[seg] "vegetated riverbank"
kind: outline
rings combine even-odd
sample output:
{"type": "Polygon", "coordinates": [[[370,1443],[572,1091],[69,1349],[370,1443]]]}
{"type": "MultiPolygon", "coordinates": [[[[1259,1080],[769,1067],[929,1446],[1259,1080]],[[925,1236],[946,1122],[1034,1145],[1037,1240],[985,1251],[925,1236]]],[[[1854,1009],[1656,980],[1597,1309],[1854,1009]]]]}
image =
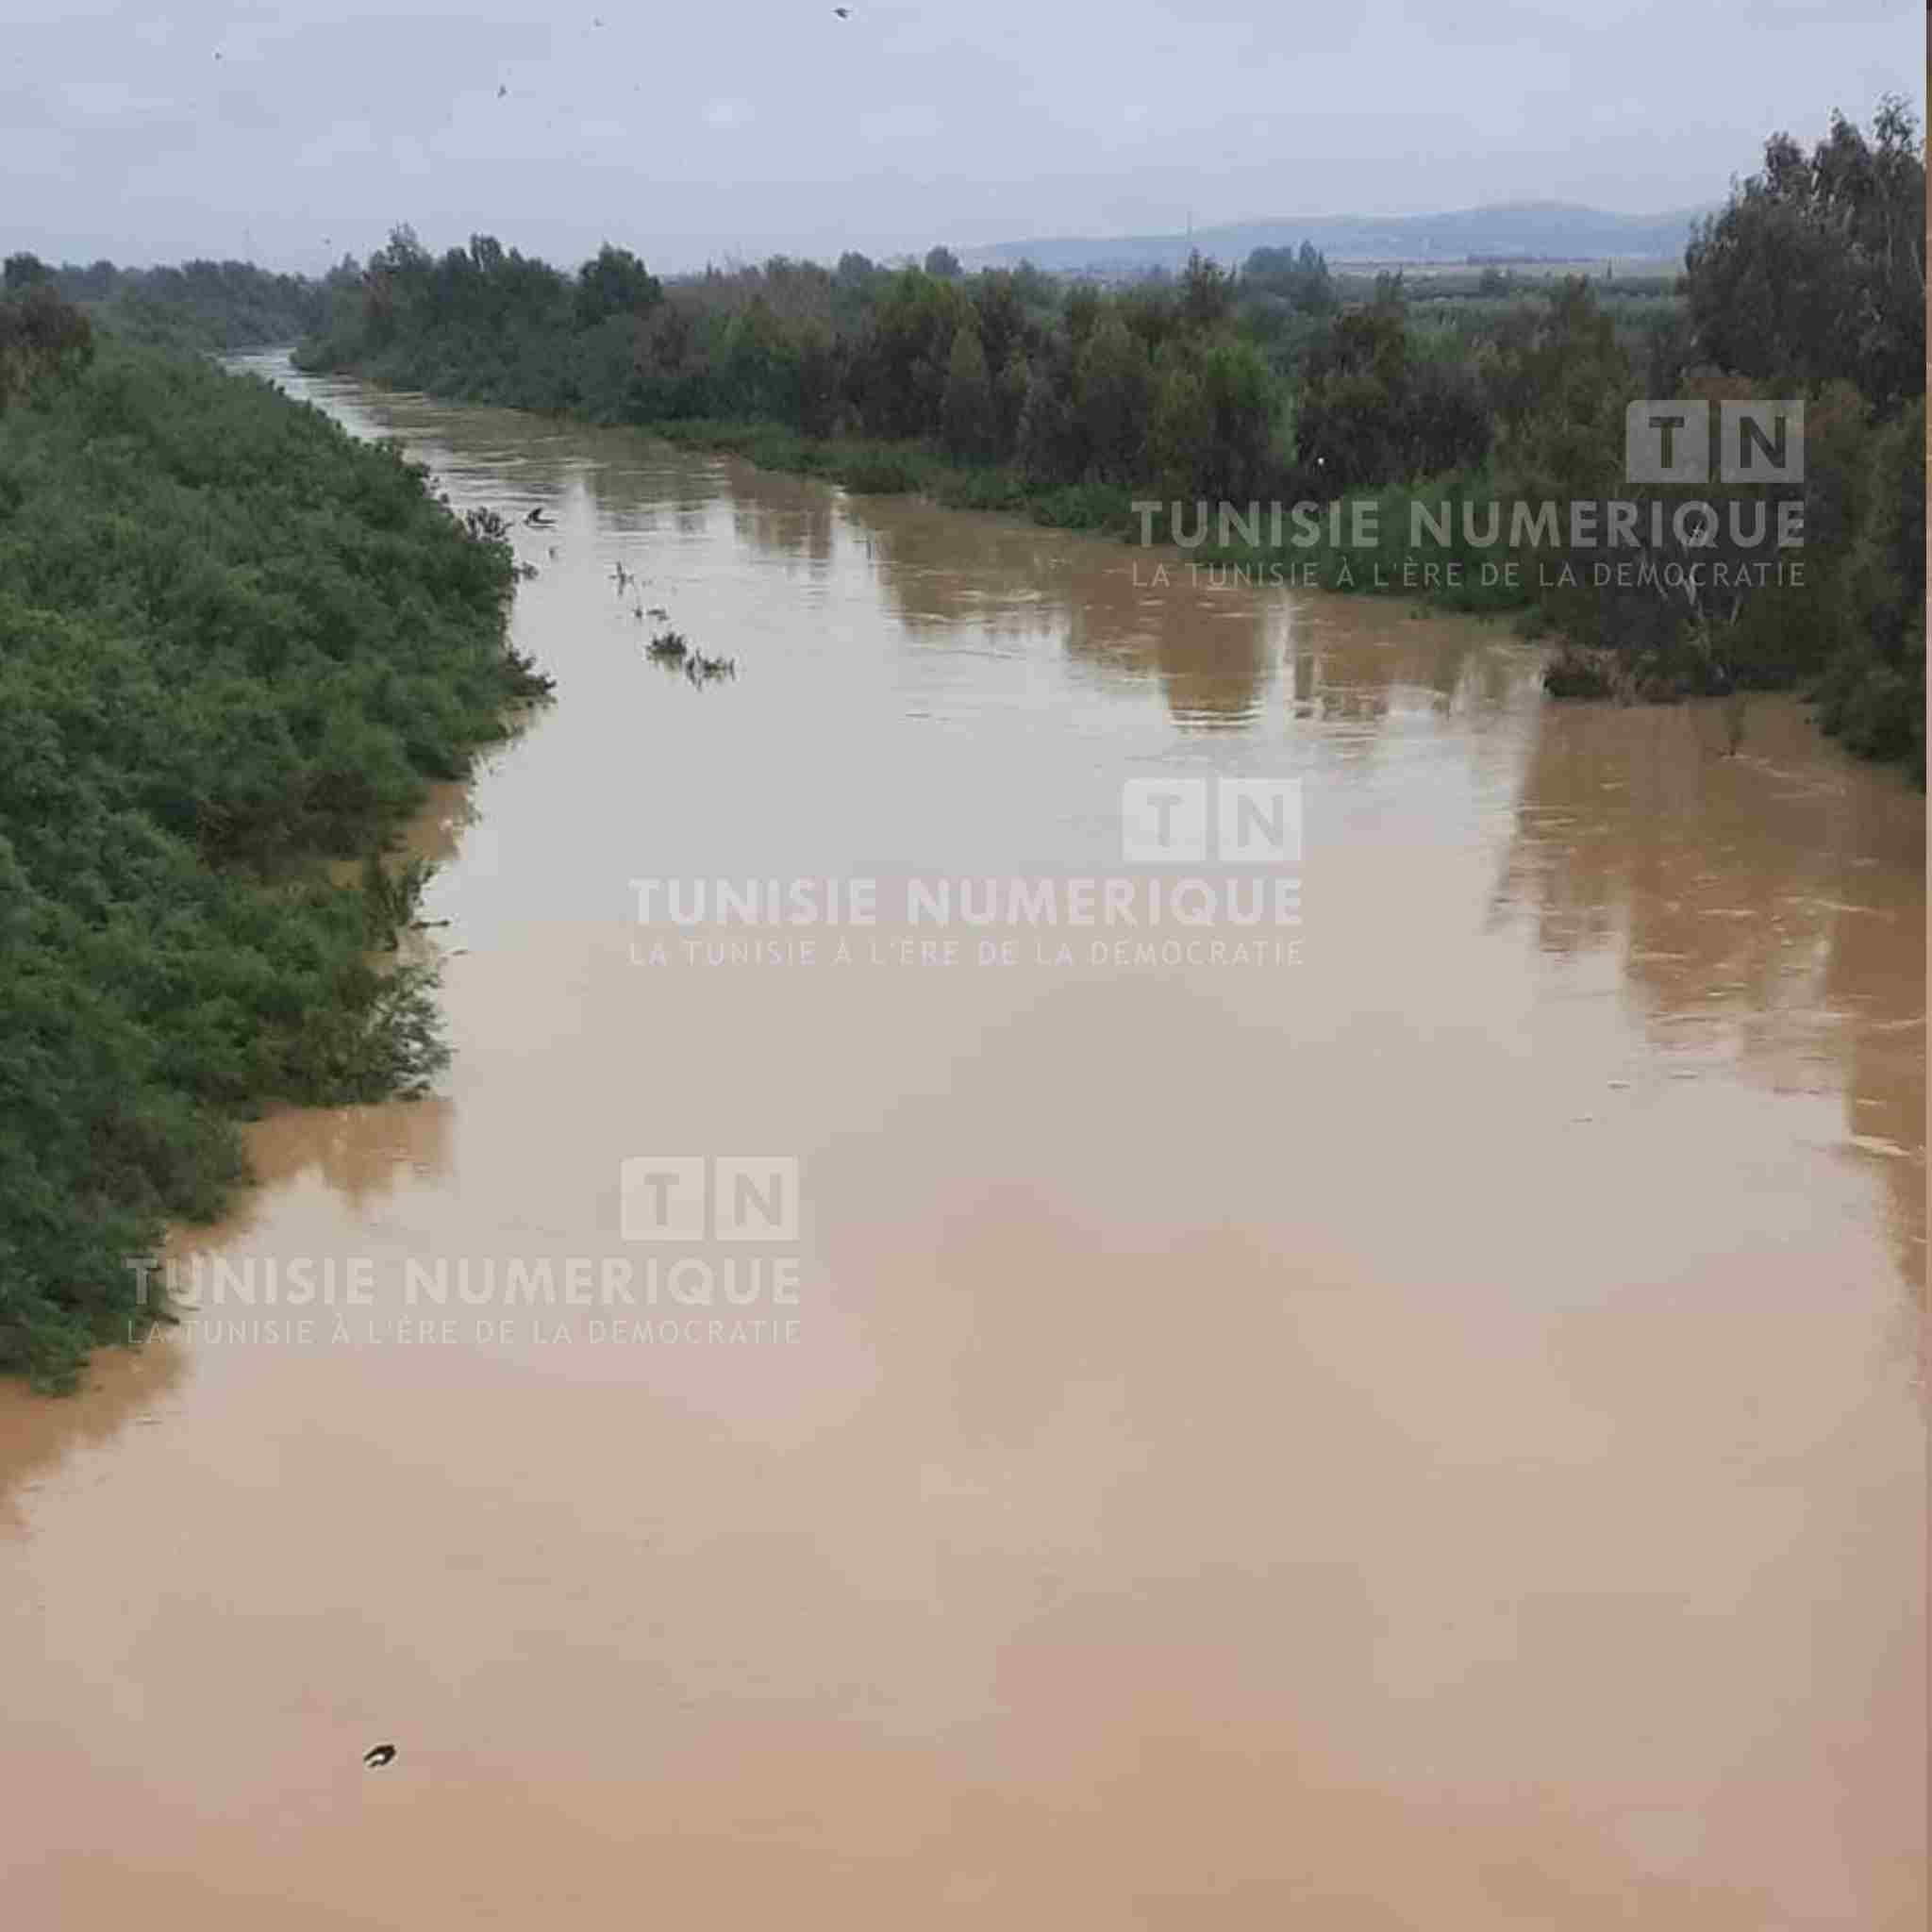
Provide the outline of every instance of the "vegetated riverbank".
{"type": "Polygon", "coordinates": [[[245,1169],[234,1123],[269,1101],[358,1102],[419,1089],[443,1058],[428,966],[376,963],[412,916],[413,874],[398,888],[375,857],[433,779],[461,776],[475,747],[504,735],[508,707],[549,689],[505,638],[516,567],[499,528],[456,519],[432,495],[425,474],[261,384],[189,358],[92,338],[85,321],[44,288],[0,308],[0,1362],[51,1386],[71,1382],[92,1343],[146,1321],[127,1260],[152,1251],[167,1220],[213,1215],[245,1169]],[[324,858],[361,859],[360,882],[331,883],[324,858]]]}
{"type": "Polygon", "coordinates": [[[1924,174],[1916,124],[1903,101],[1883,101],[1867,134],[1840,117],[1809,156],[1783,135],[1692,242],[1674,292],[1569,279],[1445,304],[1391,275],[1353,288],[1313,251],[1258,250],[1238,270],[1193,258],[1183,275],[1108,292],[1024,270],[966,275],[944,248],[899,271],[847,254],[834,269],[787,259],[662,283],[630,252],[608,245],[572,276],[481,235],[435,258],[408,227],[332,289],[327,316],[297,359],[430,393],[624,425],[872,491],[917,490],[950,507],[1012,510],[1053,525],[1137,535],[1135,505],[1466,501],[1560,507],[1629,497],[1628,404],[1803,404],[1810,413],[1802,479],[1665,486],[1640,493],[1672,510],[1692,500],[1803,510],[1802,578],[1754,569],[1790,559],[1762,539],[1710,548],[1673,528],[1623,550],[1632,575],[1598,579],[1603,543],[1566,535],[1528,550],[1412,539],[1406,516],[1389,517],[1373,544],[1322,538],[1304,550],[1219,545],[1200,559],[1307,570],[1338,588],[1391,588],[1465,610],[1524,608],[1561,641],[1551,689],[1653,697],[1797,686],[1822,697],[1821,721],[1858,751],[1924,768],[1924,565],[1900,535],[1923,441],[1924,174]]]}
{"type": "Polygon", "coordinates": [[[0,290],[15,298],[42,284],[85,314],[93,327],[151,346],[220,353],[289,342],[317,328],[326,316],[334,277],[349,273],[340,268],[322,279],[268,271],[247,262],[199,260],[145,269],[120,267],[106,258],[88,264],[50,264],[21,251],[0,262],[0,290]]]}
{"type": "Polygon", "coordinates": [[[897,1932],[953,1887],[963,1920],[1024,1924],[1049,1897],[1096,1926],[1177,1917],[1197,1872],[1241,1869],[1255,1919],[1321,1897],[1386,1925],[1493,1926],[1506,1884],[1520,1921],[1596,1932],[1816,1921],[1924,1932],[1924,1647],[1898,1619],[1922,1590],[1925,1427],[1915,1353],[1924,1247],[1924,814],[1889,774],[1850,768],[1780,701],[1752,706],[1746,758],[1722,759],[1711,709],[1539,706],[1496,630],[1336,597],[1295,614],[1266,599],[1135,593],[1121,550],[691,457],[628,437],[288,376],[362,433],[432,450],[458,503],[555,507],[515,629],[570,672],[557,710],[473,788],[485,832],[437,894],[477,950],[449,970],[453,1091],[418,1106],[283,1111],[247,1138],[269,1187],[192,1248],[259,1283],[276,1257],[362,1257],[375,1304],[301,1338],[209,1286],[192,1345],[111,1352],[83,1403],[0,1403],[4,1891],[16,1925],[449,1925],[487,1898],[504,1927],[556,1922],[560,1872],[583,1900],[634,1899],[642,1852],[662,1915],[745,1927],[799,1915],[897,1932]],[[1119,783],[1204,762],[1242,776],[1305,773],[1320,816],[1300,966],[1049,964],[1023,935],[1013,964],[850,963],[646,966],[622,933],[631,874],[851,876],[892,862],[976,880],[1117,871],[1119,783]],[[646,1147],[777,1149],[803,1175],[799,1285],[797,1343],[687,1346],[701,1309],[642,1301],[651,1250],[623,1241],[619,1163],[646,1147]],[[642,658],[619,560],[712,647],[744,652],[757,675],[725,703],[691,702],[642,658]],[[575,1256],[630,1267],[636,1309],[570,1307],[575,1256]],[[1146,1124],[1150,1091],[1188,1124],[1185,1158],[1146,1124]],[[110,1816],[116,1857],[88,1857],[75,1821],[110,1816]],[[378,1739],[402,1754],[375,1783],[358,1767],[378,1739]],[[408,1291],[443,1257],[450,1302],[408,1291]],[[1443,1823],[1441,1765],[1473,1780],[1443,1823]]]}
{"type": "MultiPolygon", "coordinates": [[[[1525,478],[1505,462],[1396,483],[1343,498],[1228,504],[1229,521],[1206,498],[1148,508],[1130,487],[1097,479],[1042,484],[1018,464],[965,460],[927,441],[808,435],[779,422],[703,417],[641,421],[639,430],[683,447],[728,453],[763,469],[818,476],[863,494],[916,493],[947,508],[1017,514],[1042,525],[1150,543],[1148,567],[1208,570],[1224,581],[1397,596],[1466,614],[1513,617],[1524,636],[1552,641],[1546,689],[1554,699],[1655,701],[1795,688],[1816,706],[1817,724],[1859,755],[1902,764],[1924,785],[1924,398],[1916,398],[1887,423],[1869,422],[1857,394],[1840,383],[1821,397],[1811,488],[1762,492],[1769,529],[1779,500],[1803,503],[1812,538],[1794,555],[1723,541],[1731,495],[1699,485],[1647,490],[1670,521],[1680,506],[1715,500],[1720,538],[1707,551],[1673,535],[1650,550],[1610,552],[1571,541],[1570,502],[1590,503],[1599,530],[1610,504],[1631,498],[1606,457],[1574,478],[1525,478]],[[1507,540],[1519,519],[1546,515],[1556,507],[1555,536],[1530,545],[1507,540]]],[[[1752,387],[1718,378],[1686,382],[1685,396],[1717,405],[1752,396],[1752,387]]]]}

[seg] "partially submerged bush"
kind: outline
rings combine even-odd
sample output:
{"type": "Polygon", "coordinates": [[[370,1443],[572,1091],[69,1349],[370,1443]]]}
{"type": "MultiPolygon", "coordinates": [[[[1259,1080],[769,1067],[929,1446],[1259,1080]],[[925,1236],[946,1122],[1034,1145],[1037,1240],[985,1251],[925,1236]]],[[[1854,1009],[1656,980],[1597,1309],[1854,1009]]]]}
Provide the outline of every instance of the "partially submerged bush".
{"type": "Polygon", "coordinates": [[[1542,681],[1545,693],[1556,699],[1603,699],[1615,692],[1614,658],[1609,653],[1567,643],[1558,649],[1545,665],[1542,681]]]}
{"type": "Polygon", "coordinates": [[[340,1104],[420,1090],[443,1061],[429,965],[372,961],[416,916],[423,869],[369,864],[359,884],[330,885],[316,859],[377,851],[433,779],[460,776],[475,745],[503,732],[507,705],[548,689],[548,679],[504,645],[514,563],[500,527],[460,524],[429,496],[424,474],[259,383],[108,341],[92,367],[43,380],[0,418],[0,1364],[54,1385],[72,1378],[91,1343],[144,1318],[125,1259],[151,1252],[166,1221],[211,1216],[242,1169],[234,1121],[271,1098],[340,1104]]]}

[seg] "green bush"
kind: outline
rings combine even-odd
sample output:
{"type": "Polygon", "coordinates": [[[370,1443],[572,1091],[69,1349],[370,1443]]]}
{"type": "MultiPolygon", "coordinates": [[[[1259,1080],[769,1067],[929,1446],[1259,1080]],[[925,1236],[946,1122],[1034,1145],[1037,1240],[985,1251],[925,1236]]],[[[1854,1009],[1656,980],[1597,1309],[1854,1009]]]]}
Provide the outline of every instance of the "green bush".
{"type": "Polygon", "coordinates": [[[368,871],[361,885],[329,885],[318,858],[376,852],[434,778],[461,774],[475,746],[504,732],[507,705],[547,685],[504,644],[514,562],[499,530],[459,523],[431,498],[423,474],[257,381],[110,339],[81,376],[42,383],[0,416],[0,1366],[55,1386],[72,1380],[90,1345],[139,1317],[126,1258],[152,1251],[167,1221],[213,1215],[243,1169],[234,1121],[268,1101],[363,1101],[419,1088],[443,1060],[428,971],[371,963],[412,913],[421,876],[368,871]]]}

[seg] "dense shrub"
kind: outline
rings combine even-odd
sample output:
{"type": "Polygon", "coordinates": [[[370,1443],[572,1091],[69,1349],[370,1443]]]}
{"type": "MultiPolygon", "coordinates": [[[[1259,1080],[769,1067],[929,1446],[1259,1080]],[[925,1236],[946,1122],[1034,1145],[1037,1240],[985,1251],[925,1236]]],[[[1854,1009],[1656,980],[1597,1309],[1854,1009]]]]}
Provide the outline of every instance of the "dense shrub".
{"type": "Polygon", "coordinates": [[[461,774],[475,745],[503,732],[507,704],[545,685],[504,642],[514,570],[507,544],[486,528],[459,525],[429,493],[424,474],[257,381],[108,338],[90,368],[42,381],[0,415],[0,1364],[55,1383],[71,1377],[88,1345],[135,1316],[129,1257],[151,1250],[166,1219],[210,1215],[242,1168],[232,1120],[268,1099],[364,1101],[421,1086],[441,1061],[428,974],[372,964],[405,908],[393,893],[326,883],[316,858],[374,852],[433,778],[461,774]]]}

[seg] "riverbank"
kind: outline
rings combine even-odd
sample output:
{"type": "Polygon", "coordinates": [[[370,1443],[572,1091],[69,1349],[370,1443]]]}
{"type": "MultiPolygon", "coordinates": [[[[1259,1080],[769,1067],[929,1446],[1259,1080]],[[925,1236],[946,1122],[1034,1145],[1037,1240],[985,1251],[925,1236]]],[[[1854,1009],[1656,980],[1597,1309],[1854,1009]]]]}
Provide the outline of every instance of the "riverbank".
{"type": "MultiPolygon", "coordinates": [[[[810,435],[778,421],[729,417],[642,418],[609,424],[685,448],[735,456],[766,471],[822,478],[862,495],[917,495],[946,508],[1003,512],[1048,528],[1100,535],[1141,549],[1152,589],[1181,574],[1211,573],[1219,583],[1401,598],[1416,608],[1513,620],[1521,635],[1553,643],[1544,691],[1553,700],[1666,703],[1747,691],[1794,691],[1813,708],[1816,726],[1860,757],[1901,765],[1924,788],[1924,641],[1913,534],[1924,523],[1923,474],[1914,470],[1924,405],[1869,439],[1833,447],[1834,491],[1857,483],[1875,503],[1863,541],[1816,544],[1752,608],[1721,646],[1707,623],[1680,627],[1670,575],[1701,562],[1694,551],[1643,558],[1657,587],[1626,589],[1631,564],[1605,578],[1602,553],[1542,538],[1529,544],[1474,539],[1467,510],[1496,530],[1540,507],[1493,464],[1358,491],[1324,504],[1149,505],[1134,488],[1104,481],[1041,483],[1018,461],[966,460],[929,440],[810,435]]],[[[475,401],[457,375],[394,358],[368,367],[316,350],[303,366],[407,386],[441,400],[475,401]]],[[[530,412],[556,421],[590,421],[584,408],[530,412]]]]}
{"type": "Polygon", "coordinates": [[[420,1091],[444,1060],[429,962],[396,956],[421,874],[386,869],[381,855],[432,780],[461,776],[476,748],[504,735],[508,708],[547,691],[548,681],[507,644],[516,566],[501,532],[480,517],[460,522],[432,495],[425,473],[259,383],[177,355],[103,339],[88,365],[39,385],[0,415],[0,703],[9,751],[0,773],[0,1366],[50,1387],[70,1386],[92,1343],[135,1333],[152,1319],[128,1261],[153,1252],[165,1223],[217,1215],[246,1171],[235,1124],[272,1102],[341,1103],[420,1091]]]}
{"type": "MultiPolygon", "coordinates": [[[[1014,515],[1045,528],[1103,537],[1147,551],[1147,572],[1217,573],[1216,585],[1319,590],[1398,598],[1470,616],[1524,613],[1527,627],[1535,629],[1533,578],[1523,554],[1481,551],[1464,542],[1424,552],[1406,541],[1412,501],[1431,501],[1439,487],[1425,482],[1365,496],[1372,539],[1350,502],[1299,506],[1305,515],[1291,544],[1241,541],[1238,525],[1224,531],[1210,517],[1201,539],[1185,546],[1147,538],[1147,518],[1134,489],[1099,480],[1051,484],[1033,481],[1019,464],[963,460],[924,440],[808,435],[780,422],[722,417],[660,419],[597,425],[657,439],[680,449],[733,456],[769,473],[814,477],[865,496],[917,496],[943,508],[1014,515]]],[[[399,379],[389,385],[378,371],[322,359],[305,362],[298,354],[295,365],[311,374],[338,374],[456,404],[476,402],[460,385],[399,379]]],[[[590,424],[586,411],[518,410],[540,420],[590,424]]],[[[1461,497],[1479,488],[1484,478],[1451,477],[1440,489],[1461,497]]],[[[1270,506],[1251,520],[1251,527],[1266,528],[1270,506]]]]}
{"type": "Polygon", "coordinates": [[[0,1700],[9,1814],[0,1888],[24,1924],[544,1924],[650,1886],[665,1913],[737,1925],[806,1911],[864,1931],[921,1923],[967,1873],[962,1924],[1142,1923],[1208,1869],[1240,1869],[1258,1919],[1337,1899],[1399,1925],[1491,1926],[1502,1872],[1518,1919],[1579,1932],[1826,1921],[1899,1932],[1924,1924],[1924,1629],[1910,1606],[1924,1552],[1924,807],[1820,741],[1787,700],[1757,701],[1734,758],[1716,706],[1551,706],[1507,630],[1380,600],[1137,590],[1117,546],[899,496],[859,497],[628,434],[298,376],[263,358],[264,374],[432,464],[458,508],[495,507],[540,574],[517,591],[513,641],[568,675],[540,724],[412,824],[436,877],[451,1068],[420,1103],[278,1110],[245,1132],[260,1185],[180,1247],[235,1283],[142,1351],[114,1351],[71,1404],[0,1390],[0,1700]],[[991,958],[956,920],[957,964],[821,943],[816,965],[647,964],[634,879],[1117,876],[1127,783],[1298,777],[1307,806],[1302,964],[1153,968],[991,958]],[[796,1160],[796,1239],[763,1245],[626,1240],[624,1163],[661,1151],[796,1160]],[[795,1257],[797,1341],[711,1341],[729,1268],[795,1257]],[[703,691],[652,665],[618,563],[741,678],[703,691]],[[718,1307],[643,1299],[651,1262],[688,1253],[716,1278],[718,1307]],[[1648,1690],[1634,1724],[1628,1678],[1590,1665],[1635,1655],[1648,1690]],[[1442,1764],[1457,1765],[1463,1807],[1442,1830],[1442,1764]],[[307,1261],[309,1303],[267,1301],[307,1261]],[[639,1301],[603,1307],[607,1266],[639,1301]]]}
{"type": "MultiPolygon", "coordinates": [[[[1869,644],[1842,651],[1807,674],[1772,648],[1755,664],[1748,649],[1737,668],[1723,667],[1696,636],[1674,648],[1654,648],[1642,598],[1612,602],[1592,589],[1601,557],[1474,542],[1467,535],[1464,505],[1491,506],[1504,527],[1519,503],[1517,492],[1488,472],[1426,478],[1317,506],[1228,506],[1231,517],[1190,505],[1148,510],[1129,489],[1097,482],[1034,488],[1014,466],[959,462],[927,443],[810,438],[778,424],[702,420],[641,424],[640,431],[680,446],[732,454],[763,469],[824,477],[860,494],[919,494],[944,508],[1017,514],[1044,526],[1102,535],[1146,550],[1149,588],[1160,589],[1178,572],[1223,586],[1316,590],[1394,598],[1446,612],[1513,619],[1520,635],[1554,643],[1543,689],[1555,701],[1668,704],[1756,691],[1795,691],[1812,709],[1813,724],[1860,757],[1901,766],[1924,789],[1924,639],[1891,637],[1889,656],[1869,644]],[[1150,529],[1172,531],[1174,518],[1194,541],[1184,548],[1149,539],[1150,529]],[[1416,541],[1417,530],[1447,530],[1444,541],[1416,541]]],[[[1898,459],[1923,440],[1922,410],[1883,438],[1873,466],[1879,533],[1872,554],[1825,562],[1849,579],[1841,585],[1780,562],[1778,583],[1807,612],[1780,622],[1798,633],[1843,626],[1837,599],[1876,633],[1898,598],[1880,578],[1908,579],[1913,535],[1924,524],[1924,476],[1898,459]]]]}

